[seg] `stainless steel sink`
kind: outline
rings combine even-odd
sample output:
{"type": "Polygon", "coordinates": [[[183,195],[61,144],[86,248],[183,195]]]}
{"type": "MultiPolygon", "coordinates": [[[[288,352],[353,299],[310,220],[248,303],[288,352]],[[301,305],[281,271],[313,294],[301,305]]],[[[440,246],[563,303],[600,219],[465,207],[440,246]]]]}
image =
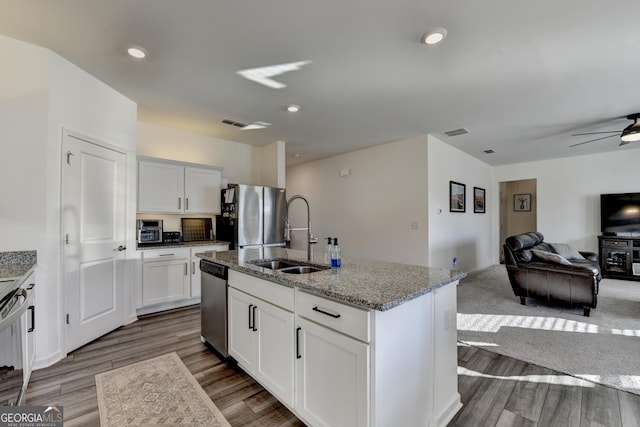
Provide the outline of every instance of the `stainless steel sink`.
{"type": "Polygon", "coordinates": [[[292,274],[306,274],[324,270],[328,268],[322,268],[313,266],[303,265],[300,266],[297,266],[284,268],[279,270],[280,272],[292,274]]]}
{"type": "Polygon", "coordinates": [[[259,267],[266,268],[290,274],[306,274],[324,270],[330,268],[328,267],[305,264],[306,263],[277,259],[272,260],[262,260],[252,261],[251,263],[259,267]]]}
{"type": "Polygon", "coordinates": [[[297,264],[291,263],[283,260],[277,260],[256,261],[251,263],[260,267],[276,270],[289,267],[300,266],[297,264]]]}

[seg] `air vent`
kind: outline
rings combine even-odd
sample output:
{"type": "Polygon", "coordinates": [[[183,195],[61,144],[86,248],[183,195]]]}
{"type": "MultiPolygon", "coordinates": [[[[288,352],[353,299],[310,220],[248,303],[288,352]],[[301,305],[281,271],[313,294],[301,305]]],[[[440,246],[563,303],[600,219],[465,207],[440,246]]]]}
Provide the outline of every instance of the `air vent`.
{"type": "Polygon", "coordinates": [[[488,154],[492,154],[496,152],[495,151],[491,149],[486,149],[488,150],[484,150],[484,153],[488,154]]]}
{"type": "Polygon", "coordinates": [[[448,131],[443,132],[446,136],[451,137],[467,134],[470,132],[465,128],[458,128],[460,129],[456,129],[448,131]]]}
{"type": "Polygon", "coordinates": [[[242,128],[248,125],[238,122],[233,121],[228,119],[225,119],[221,122],[230,125],[236,126],[242,128]]]}

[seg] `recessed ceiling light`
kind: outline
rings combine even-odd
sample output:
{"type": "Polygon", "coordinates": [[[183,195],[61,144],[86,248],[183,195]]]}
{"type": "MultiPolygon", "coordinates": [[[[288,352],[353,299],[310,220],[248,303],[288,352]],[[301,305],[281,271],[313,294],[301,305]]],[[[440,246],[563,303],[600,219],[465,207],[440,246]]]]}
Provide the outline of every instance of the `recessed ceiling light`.
{"type": "Polygon", "coordinates": [[[434,45],[439,43],[445,38],[447,34],[447,30],[443,28],[432,28],[423,34],[421,38],[421,43],[429,45],[434,45]]]}
{"type": "Polygon", "coordinates": [[[287,106],[287,111],[292,113],[297,112],[300,110],[300,106],[295,104],[290,104],[292,105],[287,106]]]}
{"type": "Polygon", "coordinates": [[[137,59],[144,59],[147,55],[146,51],[142,48],[137,46],[133,46],[127,49],[127,51],[130,56],[137,59]]]}

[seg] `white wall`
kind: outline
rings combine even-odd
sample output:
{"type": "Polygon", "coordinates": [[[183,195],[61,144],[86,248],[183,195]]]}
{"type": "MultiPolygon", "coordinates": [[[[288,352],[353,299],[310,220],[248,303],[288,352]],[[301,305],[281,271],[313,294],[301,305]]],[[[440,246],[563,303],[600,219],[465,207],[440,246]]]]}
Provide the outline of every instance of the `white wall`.
{"type": "MultiPolygon", "coordinates": [[[[600,233],[600,209],[599,194],[606,193],[640,192],[640,148],[632,148],[601,154],[580,156],[496,167],[494,171],[494,194],[497,194],[499,182],[533,178],[537,179],[537,229],[545,236],[545,240],[552,242],[566,242],[581,250],[597,252],[598,248],[597,237],[600,233]]],[[[498,224],[497,212],[498,200],[493,200],[492,205],[494,225],[498,224]]],[[[494,248],[499,247],[498,237],[494,236],[494,248]]]]}
{"type": "Polygon", "coordinates": [[[36,367],[47,365],[59,359],[63,350],[63,312],[61,258],[61,187],[62,129],[66,128],[77,131],[118,147],[128,154],[129,194],[127,241],[135,248],[134,217],[135,173],[131,166],[135,166],[136,104],[49,50],[0,36],[0,55],[3,59],[3,77],[0,81],[0,122],[3,129],[0,162],[0,170],[9,172],[0,191],[0,198],[9,202],[3,205],[0,225],[3,235],[0,250],[5,251],[35,249],[38,255],[37,279],[38,323],[36,334],[36,367]]]}
{"type": "Polygon", "coordinates": [[[138,122],[137,155],[153,157],[223,167],[223,178],[227,178],[229,183],[236,183],[254,185],[262,185],[262,148],[192,133],[180,130],[142,122],[138,122]]]}
{"type": "Polygon", "coordinates": [[[492,194],[492,167],[439,140],[432,136],[428,136],[428,189],[429,211],[429,267],[452,268],[452,261],[455,256],[458,260],[457,269],[469,272],[486,267],[494,263],[495,256],[492,252],[493,232],[492,215],[497,211],[492,202],[494,191],[492,194]],[[449,181],[462,182],[466,187],[465,213],[449,212],[449,181]],[[486,189],[485,214],[473,213],[473,186],[486,189]]]}
{"type": "MultiPolygon", "coordinates": [[[[410,264],[427,265],[427,154],[426,136],[422,136],[378,146],[288,168],[286,178],[287,198],[300,193],[309,200],[312,218],[312,228],[319,240],[316,250],[322,251],[325,246],[325,237],[338,237],[344,257],[366,258],[402,262],[410,264]],[[351,173],[341,178],[340,171],[348,169],[351,173]],[[418,224],[418,230],[411,230],[412,221],[418,224]]],[[[306,224],[306,209],[303,202],[295,201],[291,206],[291,226],[301,227],[306,224]]],[[[306,248],[304,232],[298,232],[293,234],[295,247],[306,248]]]]}
{"type": "Polygon", "coordinates": [[[261,168],[262,174],[261,185],[273,187],[283,188],[286,186],[285,149],[285,143],[281,141],[276,141],[271,143],[261,146],[261,158],[262,156],[261,168]]]}

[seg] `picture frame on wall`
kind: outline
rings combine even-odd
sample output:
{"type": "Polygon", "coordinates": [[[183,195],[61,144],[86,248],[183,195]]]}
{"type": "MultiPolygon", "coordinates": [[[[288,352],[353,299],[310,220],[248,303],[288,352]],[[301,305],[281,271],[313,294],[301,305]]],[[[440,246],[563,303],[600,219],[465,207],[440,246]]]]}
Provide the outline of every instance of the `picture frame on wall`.
{"type": "Polygon", "coordinates": [[[466,185],[455,181],[450,181],[450,212],[465,212],[466,189],[466,185]]]}
{"type": "Polygon", "coordinates": [[[486,193],[486,189],[478,187],[474,187],[474,213],[485,213],[486,193]]]}
{"type": "Polygon", "coordinates": [[[525,193],[523,194],[514,194],[514,212],[527,212],[531,211],[531,193],[525,193]]]}

